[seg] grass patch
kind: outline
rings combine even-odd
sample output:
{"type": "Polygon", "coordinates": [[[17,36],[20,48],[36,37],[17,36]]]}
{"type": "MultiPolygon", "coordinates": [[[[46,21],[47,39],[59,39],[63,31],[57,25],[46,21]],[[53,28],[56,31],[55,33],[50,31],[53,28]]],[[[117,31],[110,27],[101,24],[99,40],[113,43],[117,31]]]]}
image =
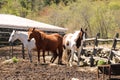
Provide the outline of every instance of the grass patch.
{"type": "Polygon", "coordinates": [[[19,61],[16,57],[13,57],[12,60],[15,64],[16,63],[19,61]]]}

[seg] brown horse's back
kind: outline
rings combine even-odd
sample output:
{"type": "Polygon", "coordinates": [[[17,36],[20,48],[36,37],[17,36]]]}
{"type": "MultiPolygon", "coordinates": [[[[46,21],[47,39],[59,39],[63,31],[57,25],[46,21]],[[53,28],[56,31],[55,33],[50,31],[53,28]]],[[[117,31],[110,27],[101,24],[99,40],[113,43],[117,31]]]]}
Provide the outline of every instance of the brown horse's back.
{"type": "Polygon", "coordinates": [[[47,35],[45,40],[43,41],[48,42],[44,45],[46,45],[46,50],[56,50],[58,48],[62,48],[62,44],[63,40],[62,36],[56,33],[55,34],[47,35]]]}

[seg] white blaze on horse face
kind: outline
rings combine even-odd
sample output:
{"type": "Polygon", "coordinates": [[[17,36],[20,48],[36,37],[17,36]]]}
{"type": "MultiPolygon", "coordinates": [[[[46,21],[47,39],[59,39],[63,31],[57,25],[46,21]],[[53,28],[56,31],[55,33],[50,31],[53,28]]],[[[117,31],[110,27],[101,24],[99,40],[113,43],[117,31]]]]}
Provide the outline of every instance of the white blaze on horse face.
{"type": "Polygon", "coordinates": [[[32,38],[31,35],[32,37],[32,32],[28,32],[28,39],[30,42],[32,38]]]}
{"type": "Polygon", "coordinates": [[[9,42],[14,42],[15,38],[15,33],[16,31],[14,29],[9,38],[9,42]]]}
{"type": "Polygon", "coordinates": [[[86,36],[84,32],[83,36],[83,40],[85,40],[85,36],[86,36]]]}

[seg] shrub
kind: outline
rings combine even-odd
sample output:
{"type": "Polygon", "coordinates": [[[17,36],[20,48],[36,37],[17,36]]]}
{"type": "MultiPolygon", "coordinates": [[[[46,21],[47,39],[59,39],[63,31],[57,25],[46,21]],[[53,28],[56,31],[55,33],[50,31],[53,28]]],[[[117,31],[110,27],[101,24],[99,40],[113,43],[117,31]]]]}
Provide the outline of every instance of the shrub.
{"type": "Polygon", "coordinates": [[[99,60],[97,64],[98,65],[103,65],[107,63],[103,60],[99,60]]]}
{"type": "Polygon", "coordinates": [[[16,57],[13,57],[12,60],[15,64],[16,63],[19,61],[16,57]]]}
{"type": "Polygon", "coordinates": [[[115,10],[119,10],[120,8],[120,2],[111,2],[109,3],[110,9],[115,10]]]}

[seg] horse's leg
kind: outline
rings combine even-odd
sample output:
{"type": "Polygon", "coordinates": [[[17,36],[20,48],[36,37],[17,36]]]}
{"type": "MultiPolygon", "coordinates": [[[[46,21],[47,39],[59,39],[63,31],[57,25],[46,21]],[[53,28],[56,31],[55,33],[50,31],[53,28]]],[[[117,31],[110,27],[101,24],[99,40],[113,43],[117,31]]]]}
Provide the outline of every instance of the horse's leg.
{"type": "Polygon", "coordinates": [[[72,66],[72,65],[74,54],[74,50],[72,48],[71,53],[70,61],[69,62],[71,68],[72,66]]]}
{"type": "Polygon", "coordinates": [[[48,54],[49,56],[49,52],[48,50],[48,54]]]}
{"type": "Polygon", "coordinates": [[[62,60],[63,50],[61,47],[60,49],[57,50],[59,50],[58,57],[59,57],[58,60],[58,64],[62,64],[62,60]]]}
{"type": "Polygon", "coordinates": [[[32,62],[32,57],[31,50],[28,50],[28,53],[31,64],[32,62]]]}
{"type": "Polygon", "coordinates": [[[80,64],[81,55],[82,49],[81,45],[78,50],[78,64],[77,62],[78,66],[80,66],[79,62],[80,64]]]}
{"type": "Polygon", "coordinates": [[[52,56],[50,61],[52,64],[52,60],[54,59],[54,52],[52,52],[52,56]]]}
{"type": "Polygon", "coordinates": [[[37,50],[38,54],[38,63],[40,63],[40,50],[37,50]]]}
{"type": "Polygon", "coordinates": [[[53,53],[51,60],[49,61],[52,63],[56,60],[57,56],[57,51],[56,50],[51,52],[53,53]]]}
{"type": "Polygon", "coordinates": [[[71,55],[70,53],[72,52],[69,50],[67,50],[67,54],[68,58],[67,57],[68,61],[69,62],[71,55]]]}
{"type": "Polygon", "coordinates": [[[44,63],[46,63],[45,58],[45,51],[43,49],[43,59],[44,63]]]}
{"type": "Polygon", "coordinates": [[[50,61],[52,64],[52,60],[54,59],[54,53],[52,51],[52,56],[50,61]]]}

